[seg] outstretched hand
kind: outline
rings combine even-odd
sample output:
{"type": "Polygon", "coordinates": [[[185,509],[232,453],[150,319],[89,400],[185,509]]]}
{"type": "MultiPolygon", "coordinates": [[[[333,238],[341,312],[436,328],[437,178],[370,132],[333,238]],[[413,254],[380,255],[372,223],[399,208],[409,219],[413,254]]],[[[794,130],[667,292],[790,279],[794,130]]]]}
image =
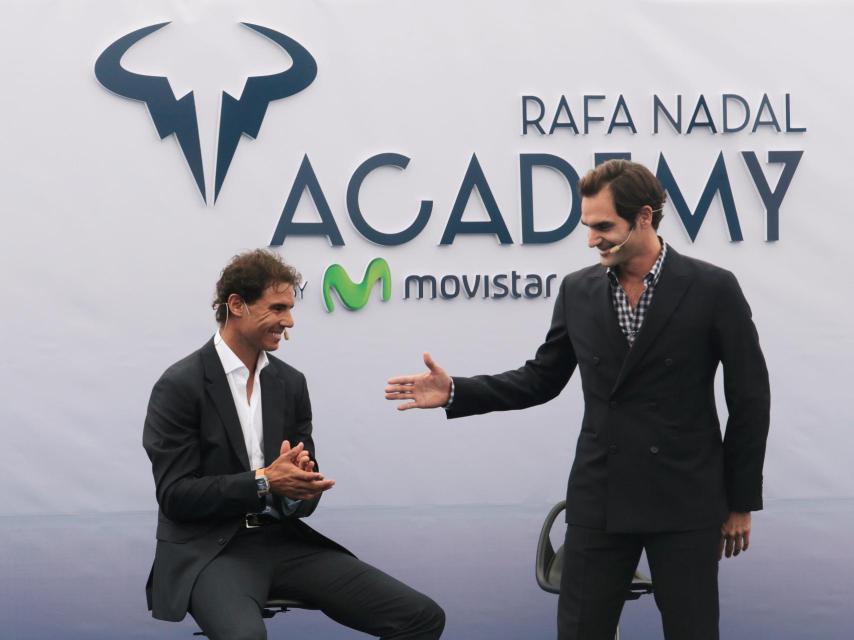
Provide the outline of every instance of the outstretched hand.
{"type": "Polygon", "coordinates": [[[385,399],[390,400],[405,400],[409,401],[397,406],[400,411],[415,408],[433,408],[445,406],[448,402],[450,397],[451,378],[444,370],[434,362],[429,353],[425,352],[422,357],[429,371],[416,375],[398,376],[389,379],[385,388],[385,399]]]}

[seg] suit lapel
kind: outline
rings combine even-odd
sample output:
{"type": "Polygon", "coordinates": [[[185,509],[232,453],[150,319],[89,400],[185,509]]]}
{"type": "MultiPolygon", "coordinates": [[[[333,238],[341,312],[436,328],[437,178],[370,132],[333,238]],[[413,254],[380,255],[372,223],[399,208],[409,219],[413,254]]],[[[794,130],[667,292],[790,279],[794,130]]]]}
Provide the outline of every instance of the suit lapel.
{"type": "Polygon", "coordinates": [[[250,466],[243,433],[231,391],[221,362],[215,348],[213,339],[203,347],[202,352],[206,382],[206,389],[224,426],[229,440],[237,456],[245,470],[250,470],[250,466]]]}
{"type": "MultiPolygon", "coordinates": [[[[271,362],[260,372],[264,448],[265,465],[271,464],[279,455],[281,445],[284,438],[285,394],[285,382],[274,369],[275,365],[271,362]]],[[[292,446],[296,444],[292,442],[292,446]]]]}
{"type": "Polygon", "coordinates": [[[604,331],[605,342],[610,345],[619,361],[623,361],[628,351],[628,343],[620,328],[612,303],[610,285],[606,271],[602,268],[597,270],[591,277],[592,285],[592,298],[596,324],[604,331]]]}
{"type": "Polygon", "coordinates": [[[668,252],[663,264],[661,276],[653,294],[653,298],[635,342],[630,349],[611,392],[612,396],[642,359],[645,354],[678,306],[684,295],[691,281],[684,259],[668,245],[668,252]]]}

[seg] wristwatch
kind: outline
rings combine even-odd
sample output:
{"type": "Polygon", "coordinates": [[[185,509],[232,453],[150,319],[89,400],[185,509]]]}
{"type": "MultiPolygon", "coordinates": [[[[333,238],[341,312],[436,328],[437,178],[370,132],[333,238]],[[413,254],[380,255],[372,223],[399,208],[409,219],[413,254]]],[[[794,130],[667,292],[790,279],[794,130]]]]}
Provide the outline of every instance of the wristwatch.
{"type": "Polygon", "coordinates": [[[255,480],[257,493],[259,497],[264,497],[270,493],[270,487],[269,482],[266,475],[261,475],[256,477],[255,480]]]}

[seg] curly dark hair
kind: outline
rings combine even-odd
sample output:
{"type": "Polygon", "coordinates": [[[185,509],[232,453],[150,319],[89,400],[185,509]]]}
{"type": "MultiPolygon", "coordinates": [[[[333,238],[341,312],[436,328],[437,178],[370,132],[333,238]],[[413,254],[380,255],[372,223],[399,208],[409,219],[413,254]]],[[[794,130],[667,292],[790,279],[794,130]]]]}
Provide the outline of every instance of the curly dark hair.
{"type": "Polygon", "coordinates": [[[596,196],[605,186],[610,188],[618,215],[633,225],[641,208],[646,205],[650,206],[654,212],[652,216],[652,227],[657,230],[662,217],[661,209],[666,199],[665,191],[657,178],[651,171],[641,164],[621,159],[613,159],[605,162],[591,170],[578,181],[578,193],[583,197],[596,196]]]}
{"type": "Polygon", "coordinates": [[[295,287],[302,281],[302,275],[289,265],[277,254],[269,250],[257,249],[235,255],[223,270],[217,283],[213,305],[218,323],[222,324],[227,317],[226,306],[230,294],[238,294],[246,304],[251,304],[261,298],[264,292],[269,286],[281,283],[289,284],[295,287]]]}

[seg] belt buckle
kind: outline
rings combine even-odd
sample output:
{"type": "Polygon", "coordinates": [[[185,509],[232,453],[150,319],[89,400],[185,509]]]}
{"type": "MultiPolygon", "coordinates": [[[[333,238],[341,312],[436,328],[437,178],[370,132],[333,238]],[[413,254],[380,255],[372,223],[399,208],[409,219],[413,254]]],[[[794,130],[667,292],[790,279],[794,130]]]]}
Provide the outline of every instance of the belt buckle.
{"type": "Polygon", "coordinates": [[[259,524],[252,524],[251,521],[258,522],[257,518],[257,514],[246,514],[244,518],[244,524],[246,529],[260,528],[263,525],[259,524]]]}

